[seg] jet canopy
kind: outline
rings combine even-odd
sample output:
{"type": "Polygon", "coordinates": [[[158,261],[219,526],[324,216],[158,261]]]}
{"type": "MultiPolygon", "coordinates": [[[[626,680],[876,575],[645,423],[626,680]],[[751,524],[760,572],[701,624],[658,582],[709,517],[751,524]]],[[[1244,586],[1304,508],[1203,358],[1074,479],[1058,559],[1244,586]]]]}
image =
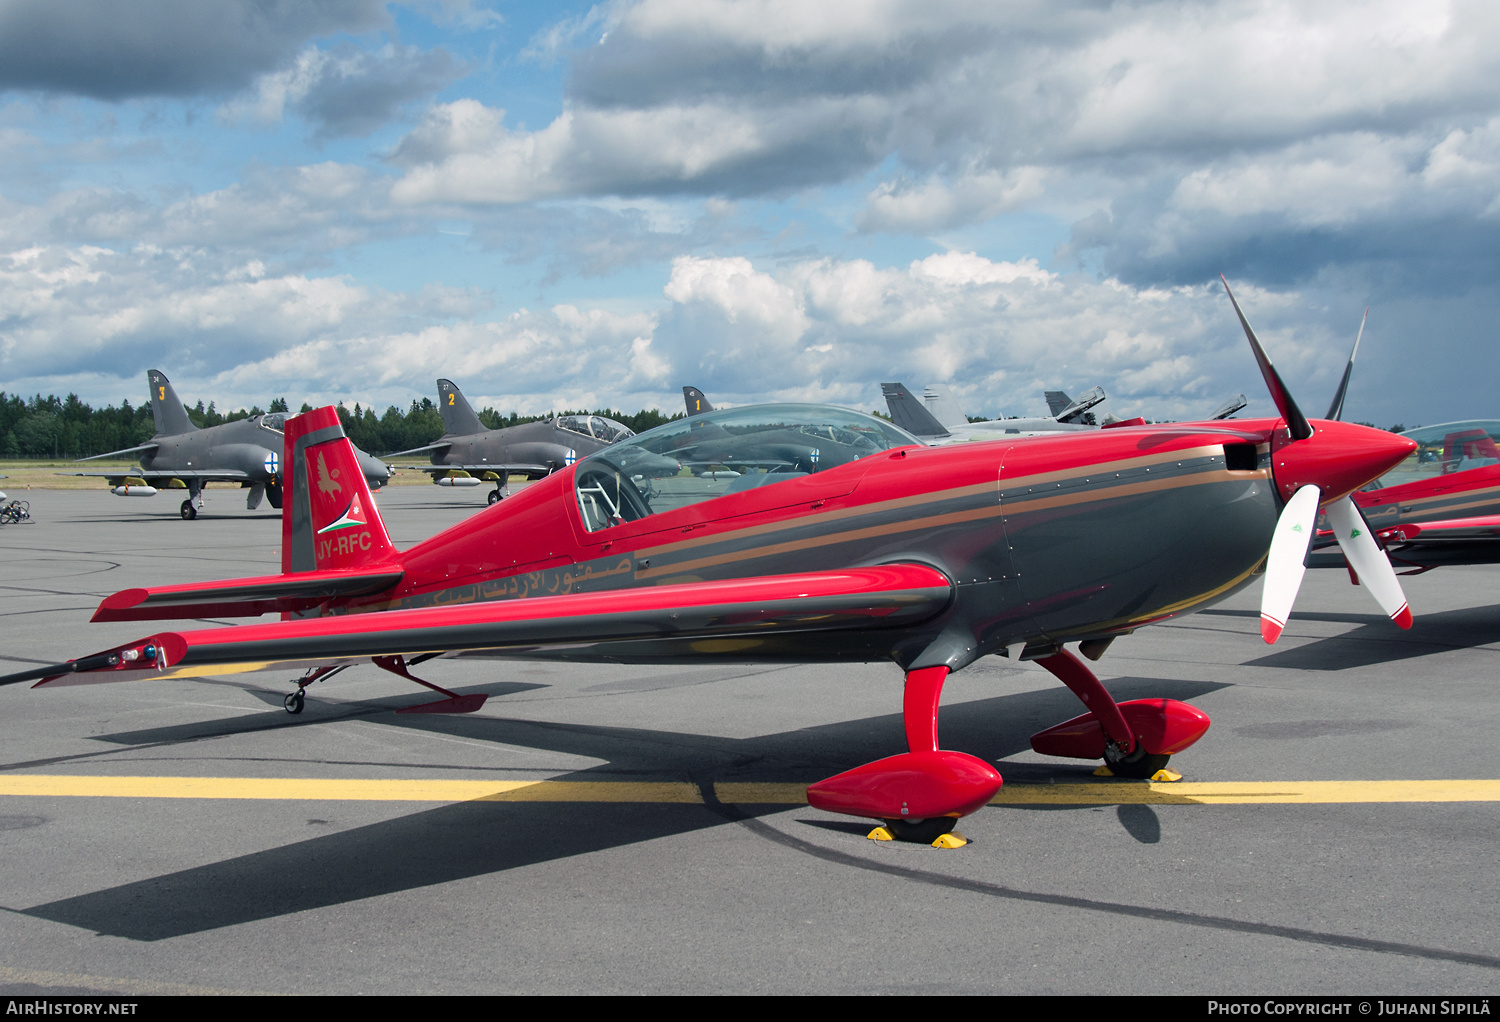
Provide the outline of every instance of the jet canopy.
{"type": "Polygon", "coordinates": [[[280,434],[284,434],[286,413],[270,413],[258,417],[259,419],[259,426],[280,434]]]}
{"type": "Polygon", "coordinates": [[[729,494],[790,480],[898,447],[921,445],[915,437],[879,418],[847,409],[818,405],[778,404],[718,410],[671,422],[614,445],[577,463],[576,491],[584,523],[590,532],[729,494]]]}
{"type": "Polygon", "coordinates": [[[609,443],[613,443],[635,436],[634,432],[618,421],[595,415],[566,415],[557,417],[558,428],[609,443]]]}
{"type": "Polygon", "coordinates": [[[1364,489],[1370,490],[1442,476],[1500,463],[1500,449],[1496,446],[1500,438],[1500,420],[1465,420],[1416,428],[1400,434],[1418,443],[1418,449],[1398,466],[1364,489]]]}

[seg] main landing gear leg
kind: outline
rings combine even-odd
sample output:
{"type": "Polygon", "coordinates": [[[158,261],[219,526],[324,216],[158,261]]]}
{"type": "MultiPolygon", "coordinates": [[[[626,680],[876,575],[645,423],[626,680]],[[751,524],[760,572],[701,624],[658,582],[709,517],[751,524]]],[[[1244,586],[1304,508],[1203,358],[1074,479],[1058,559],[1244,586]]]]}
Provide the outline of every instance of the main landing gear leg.
{"type": "Polygon", "coordinates": [[[189,483],[189,498],[183,502],[180,508],[181,517],[185,520],[194,520],[203,506],[202,485],[189,483]]]}
{"type": "Polygon", "coordinates": [[[1031,736],[1032,749],[1040,754],[1083,759],[1103,758],[1105,765],[1095,772],[1099,775],[1163,781],[1180,779],[1181,775],[1165,768],[1170,756],[1193,745],[1211,725],[1208,716],[1196,708],[1172,699],[1141,699],[1117,704],[1091,670],[1076,656],[1065,649],[1036,661],[1064,683],[1089,708],[1089,712],[1031,736]]]}
{"type": "Polygon", "coordinates": [[[397,714],[468,713],[479,710],[487,699],[487,694],[476,694],[460,695],[416,677],[409,672],[407,662],[402,655],[373,657],[373,663],[382,669],[447,696],[444,700],[396,709],[397,714]]]}
{"type": "Polygon", "coordinates": [[[908,671],[903,702],[903,715],[909,752],[863,765],[808,787],[808,804],[823,810],[883,820],[869,836],[873,839],[920,841],[944,848],[961,847],[967,840],[952,830],[957,820],[986,805],[1000,788],[1003,780],[992,766],[971,755],[938,749],[937,713],[941,690],[949,671],[945,665],[908,671]]]}

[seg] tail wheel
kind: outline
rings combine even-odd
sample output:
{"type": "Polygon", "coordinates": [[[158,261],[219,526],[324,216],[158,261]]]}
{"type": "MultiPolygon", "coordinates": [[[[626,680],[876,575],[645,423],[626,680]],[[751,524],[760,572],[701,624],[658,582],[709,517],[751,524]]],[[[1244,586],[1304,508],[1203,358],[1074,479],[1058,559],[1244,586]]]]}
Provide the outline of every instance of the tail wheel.
{"type": "Polygon", "coordinates": [[[305,696],[303,689],[299,690],[286,696],[284,700],[284,706],[287,712],[294,715],[299,714],[304,710],[305,696]]]}

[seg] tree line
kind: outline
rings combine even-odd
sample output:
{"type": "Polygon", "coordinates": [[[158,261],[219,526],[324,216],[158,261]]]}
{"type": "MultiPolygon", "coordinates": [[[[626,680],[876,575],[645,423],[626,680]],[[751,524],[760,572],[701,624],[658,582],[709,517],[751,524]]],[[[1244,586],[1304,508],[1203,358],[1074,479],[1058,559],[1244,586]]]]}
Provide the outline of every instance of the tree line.
{"type": "MultiPolygon", "coordinates": [[[[155,433],[154,417],[149,404],[134,406],[127,400],[95,409],[74,394],[25,397],[0,391],[0,457],[7,459],[77,459],[132,447],[147,442],[155,433]]],[[[355,404],[352,409],[341,403],[337,407],[345,432],[356,445],[376,455],[423,446],[443,435],[443,422],[432,398],[413,401],[404,412],[392,404],[378,417],[374,409],[355,404]]],[[[270,412],[291,411],[285,397],[271,400],[266,410],[255,406],[220,413],[213,401],[184,407],[189,418],[200,429],[270,412]]],[[[630,414],[611,409],[568,410],[559,414],[593,414],[617,420],[637,433],[683,416],[683,412],[668,416],[653,408],[630,414]]],[[[537,416],[505,415],[487,406],[476,414],[487,428],[498,428],[550,418],[552,413],[537,416]]],[[[301,412],[312,408],[304,402],[301,412]]]]}

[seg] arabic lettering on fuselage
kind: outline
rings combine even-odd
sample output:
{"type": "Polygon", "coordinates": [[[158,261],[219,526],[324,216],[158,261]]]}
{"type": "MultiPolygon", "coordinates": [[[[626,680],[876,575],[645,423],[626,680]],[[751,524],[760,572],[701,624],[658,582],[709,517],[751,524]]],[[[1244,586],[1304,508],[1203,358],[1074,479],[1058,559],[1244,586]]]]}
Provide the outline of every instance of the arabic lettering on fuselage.
{"type": "Polygon", "coordinates": [[[635,574],[636,567],[633,558],[625,556],[598,562],[588,562],[517,574],[449,588],[403,598],[396,606],[403,608],[446,606],[477,602],[557,595],[621,588],[630,584],[635,574]]]}

